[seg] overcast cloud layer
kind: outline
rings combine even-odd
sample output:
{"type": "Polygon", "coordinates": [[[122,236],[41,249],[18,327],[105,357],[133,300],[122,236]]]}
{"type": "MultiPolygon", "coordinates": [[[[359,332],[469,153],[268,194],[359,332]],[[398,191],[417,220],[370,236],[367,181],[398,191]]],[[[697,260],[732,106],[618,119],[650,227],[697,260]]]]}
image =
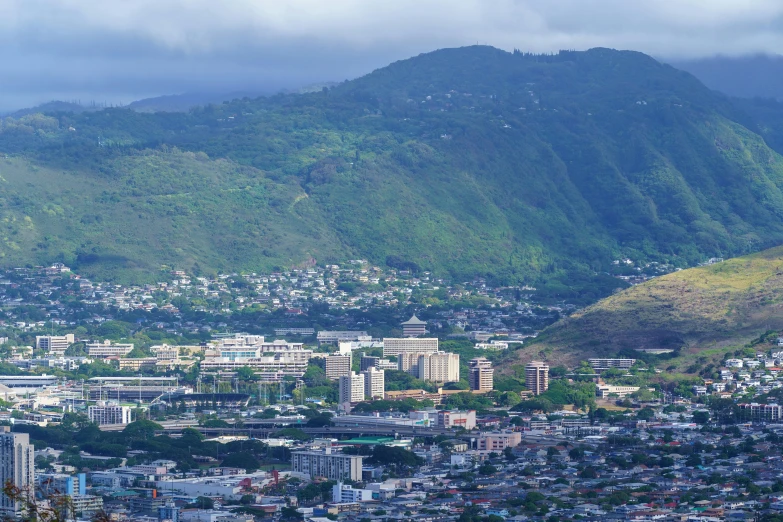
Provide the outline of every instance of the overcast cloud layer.
{"type": "Polygon", "coordinates": [[[227,0],[219,3],[214,0],[0,0],[0,111],[57,99],[125,103],[144,97],[183,92],[270,91],[323,81],[338,81],[358,76],[393,61],[438,48],[483,43],[506,49],[542,52],[602,46],[637,50],[665,58],[691,58],[720,54],[783,53],[783,0],[227,0]]]}

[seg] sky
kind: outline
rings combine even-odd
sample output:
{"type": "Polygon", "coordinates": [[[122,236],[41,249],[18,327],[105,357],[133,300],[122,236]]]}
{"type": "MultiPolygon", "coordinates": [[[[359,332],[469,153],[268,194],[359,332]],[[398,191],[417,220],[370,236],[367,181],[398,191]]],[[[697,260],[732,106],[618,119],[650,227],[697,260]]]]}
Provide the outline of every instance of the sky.
{"type": "Polygon", "coordinates": [[[391,62],[444,47],[486,44],[509,50],[552,52],[562,49],[584,49],[599,46],[642,51],[665,60],[760,53],[783,54],[783,0],[222,0],[0,0],[0,111],[29,106],[55,99],[120,103],[165,94],[238,91],[269,92],[326,81],[340,81],[360,76],[391,62]]]}

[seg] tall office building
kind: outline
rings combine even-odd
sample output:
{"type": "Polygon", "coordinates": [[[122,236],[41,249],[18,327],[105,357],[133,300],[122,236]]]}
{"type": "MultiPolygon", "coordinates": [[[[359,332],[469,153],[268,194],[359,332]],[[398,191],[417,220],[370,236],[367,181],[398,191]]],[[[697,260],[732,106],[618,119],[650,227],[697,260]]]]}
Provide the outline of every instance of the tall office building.
{"type": "MultiPolygon", "coordinates": [[[[34,496],[35,481],[34,468],[34,447],[29,443],[29,434],[0,432],[0,484],[5,484],[10,481],[15,486],[28,493],[31,497],[34,496]]],[[[4,494],[0,494],[0,511],[5,515],[11,515],[20,511],[22,505],[20,501],[13,501],[4,494]]]]}
{"type": "Polygon", "coordinates": [[[36,350],[44,350],[47,354],[56,355],[63,355],[69,346],[75,342],[74,334],[67,334],[63,336],[36,336],[36,350]]]}
{"type": "Polygon", "coordinates": [[[397,356],[403,353],[432,353],[438,351],[438,338],[384,338],[383,357],[393,356],[397,356]]]}
{"type": "Polygon", "coordinates": [[[339,402],[342,406],[347,403],[354,403],[363,401],[365,398],[365,385],[364,381],[365,377],[363,374],[356,374],[352,372],[348,375],[339,377],[339,402]]]}
{"type": "Polygon", "coordinates": [[[365,384],[364,394],[366,399],[370,400],[378,398],[383,399],[384,398],[385,384],[385,372],[374,367],[371,367],[361,373],[364,377],[364,386],[365,384]]]}
{"type": "Polygon", "coordinates": [[[525,386],[535,395],[539,395],[548,389],[549,379],[549,367],[546,363],[538,361],[532,361],[525,366],[525,386]]]}
{"type": "Polygon", "coordinates": [[[327,356],[325,372],[327,379],[336,380],[343,376],[349,375],[351,373],[352,357],[350,353],[346,354],[331,354],[327,356]]]}
{"type": "Polygon", "coordinates": [[[469,385],[471,390],[476,391],[491,391],[493,388],[493,380],[494,370],[490,361],[482,357],[472,359],[469,363],[469,385]]]}

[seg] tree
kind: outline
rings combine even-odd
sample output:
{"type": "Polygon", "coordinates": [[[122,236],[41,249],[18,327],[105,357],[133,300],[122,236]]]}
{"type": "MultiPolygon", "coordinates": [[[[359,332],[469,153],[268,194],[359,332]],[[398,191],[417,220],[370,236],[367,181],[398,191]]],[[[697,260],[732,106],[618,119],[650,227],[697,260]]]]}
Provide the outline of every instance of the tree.
{"type": "Polygon", "coordinates": [[[650,420],[654,418],[655,414],[654,410],[648,407],[645,407],[638,411],[636,415],[638,419],[645,420],[649,421],[650,420]]]}
{"type": "Polygon", "coordinates": [[[289,520],[299,520],[303,519],[303,515],[297,511],[297,509],[292,507],[286,506],[281,509],[281,515],[282,519],[289,520]]]}
{"type": "Polygon", "coordinates": [[[366,461],[371,464],[378,464],[396,467],[399,470],[405,468],[424,465],[424,459],[409,451],[403,448],[380,445],[376,445],[373,449],[372,454],[366,461]]]}
{"type": "Polygon", "coordinates": [[[211,498],[203,496],[198,496],[194,504],[196,508],[203,509],[214,509],[214,502],[211,498]]]}
{"type": "Polygon", "coordinates": [[[109,320],[102,323],[97,327],[95,333],[99,336],[105,338],[116,340],[124,338],[127,338],[130,332],[131,324],[120,321],[109,320]]]}
{"type": "Polygon", "coordinates": [[[488,476],[492,475],[497,472],[497,468],[491,464],[489,463],[484,463],[479,468],[479,474],[483,475],[488,476]]]}
{"type": "Polygon", "coordinates": [[[571,460],[580,461],[584,458],[584,449],[580,447],[573,447],[569,452],[569,456],[571,460]]]}
{"type": "Polygon", "coordinates": [[[327,413],[308,419],[306,423],[306,427],[316,427],[333,426],[334,424],[331,419],[332,415],[327,413]]]}
{"type": "Polygon", "coordinates": [[[258,380],[258,376],[253,369],[248,366],[243,366],[235,370],[237,379],[241,382],[253,382],[258,380]]]}
{"type": "Polygon", "coordinates": [[[151,421],[142,419],[132,422],[125,427],[122,432],[126,437],[133,439],[148,439],[153,438],[156,431],[161,431],[164,429],[161,425],[151,421]]]}
{"type": "Polygon", "coordinates": [[[687,458],[685,462],[686,466],[692,467],[696,467],[702,465],[702,461],[699,455],[694,453],[695,454],[692,454],[687,458]]]}
{"type": "Polygon", "coordinates": [[[302,441],[308,440],[312,437],[300,429],[296,428],[284,428],[274,433],[274,436],[280,438],[284,438],[302,441]]]}
{"type": "Polygon", "coordinates": [[[261,464],[253,455],[247,452],[240,452],[236,453],[232,453],[225,457],[221,463],[222,466],[227,467],[243,468],[250,472],[257,470],[261,464]]]}
{"type": "Polygon", "coordinates": [[[513,391],[508,391],[501,394],[497,401],[500,406],[512,407],[515,406],[521,402],[521,398],[519,394],[513,391]]]}
{"type": "Polygon", "coordinates": [[[594,479],[599,477],[597,470],[594,467],[590,466],[586,466],[579,475],[581,478],[590,479],[594,479]]]}
{"type": "MultiPolygon", "coordinates": [[[[9,479],[2,488],[2,493],[11,500],[20,504],[20,520],[24,521],[47,522],[65,522],[74,518],[74,505],[70,496],[62,494],[49,494],[46,505],[38,503],[35,492],[25,488],[18,487],[9,479]]],[[[94,522],[107,522],[110,518],[102,511],[90,518],[94,522]]]]}
{"type": "Polygon", "coordinates": [[[631,394],[631,397],[642,402],[648,402],[654,400],[654,394],[646,387],[640,387],[637,391],[631,394]]]}
{"type": "Polygon", "coordinates": [[[698,410],[693,413],[693,422],[700,424],[708,424],[710,417],[709,412],[705,410],[698,410]]]}

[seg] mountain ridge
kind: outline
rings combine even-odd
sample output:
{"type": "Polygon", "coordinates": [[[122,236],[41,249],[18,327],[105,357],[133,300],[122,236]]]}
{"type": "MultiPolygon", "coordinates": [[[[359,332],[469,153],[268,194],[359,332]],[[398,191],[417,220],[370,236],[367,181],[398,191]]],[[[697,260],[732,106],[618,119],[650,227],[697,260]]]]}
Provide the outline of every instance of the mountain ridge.
{"type": "MultiPolygon", "coordinates": [[[[2,120],[0,149],[14,165],[1,167],[21,170],[0,201],[0,254],[4,263],[94,260],[114,255],[150,269],[163,264],[210,270],[256,270],[359,255],[378,263],[403,263],[458,278],[480,275],[502,281],[534,283],[556,294],[593,300],[625,284],[610,275],[613,260],[623,256],[688,267],[713,256],[729,257],[783,242],[783,159],[737,120],[757,122],[723,96],[704,88],[694,77],[638,53],[604,49],[536,56],[476,46],[438,51],[398,62],[364,77],[310,94],[237,100],[184,113],[138,114],[122,108],[82,114],[54,113],[2,120]],[[149,215],[149,220],[180,221],[183,245],[169,248],[161,230],[150,227],[122,231],[131,238],[120,242],[109,226],[94,219],[88,204],[50,196],[68,229],[57,228],[48,217],[46,206],[28,198],[23,170],[44,172],[42,183],[61,172],[85,180],[101,180],[99,196],[131,215],[149,215]],[[217,192],[195,181],[206,176],[219,180],[217,192]],[[27,217],[35,225],[30,230],[19,228],[27,217]],[[175,203],[169,208],[152,202],[163,199],[175,203]],[[215,201],[208,213],[200,202],[215,201]]],[[[81,267],[101,277],[120,277],[125,266],[95,262],[81,267]]]]}

